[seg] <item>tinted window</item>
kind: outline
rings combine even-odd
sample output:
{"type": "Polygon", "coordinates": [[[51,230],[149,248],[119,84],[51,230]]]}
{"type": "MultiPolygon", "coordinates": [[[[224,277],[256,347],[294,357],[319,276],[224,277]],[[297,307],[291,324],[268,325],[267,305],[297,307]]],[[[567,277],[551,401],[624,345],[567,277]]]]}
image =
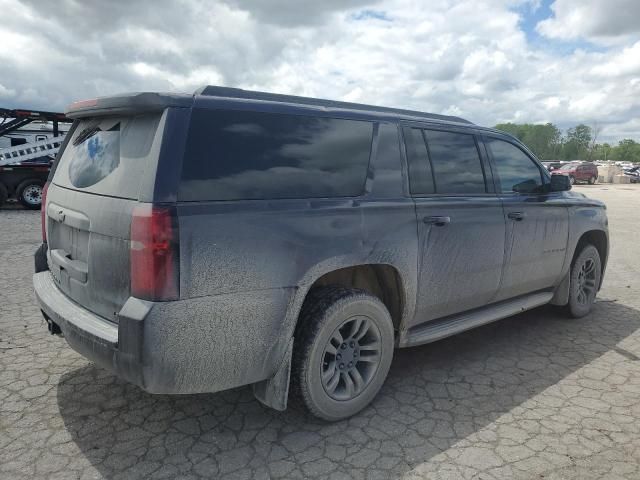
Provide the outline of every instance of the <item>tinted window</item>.
{"type": "Polygon", "coordinates": [[[433,179],[426,146],[422,131],[416,128],[405,127],[403,128],[408,160],[410,187],[411,193],[416,194],[429,194],[434,193],[433,179]]]}
{"type": "Polygon", "coordinates": [[[486,193],[484,176],[474,137],[471,135],[449,132],[430,130],[424,130],[435,179],[435,193],[444,194],[486,193]]]}
{"type": "Polygon", "coordinates": [[[542,175],[540,170],[533,160],[521,150],[513,144],[497,139],[488,139],[487,144],[493,156],[499,178],[501,192],[505,193],[509,192],[534,193],[542,191],[542,175]]]}
{"type": "Polygon", "coordinates": [[[126,198],[138,198],[141,180],[147,171],[150,157],[154,157],[151,161],[156,160],[157,154],[152,148],[160,120],[160,114],[150,114],[131,117],[106,117],[92,118],[80,121],[62,155],[53,179],[54,183],[68,188],[126,198]]]}
{"type": "Polygon", "coordinates": [[[398,131],[396,125],[388,124],[380,124],[378,132],[378,138],[376,159],[374,165],[374,175],[373,194],[402,194],[402,181],[401,166],[398,131]]]}
{"type": "Polygon", "coordinates": [[[240,111],[193,110],[178,198],[185,201],[284,198],[301,198],[347,196],[356,196],[362,193],[368,168],[373,126],[368,122],[306,116],[240,111]]]}

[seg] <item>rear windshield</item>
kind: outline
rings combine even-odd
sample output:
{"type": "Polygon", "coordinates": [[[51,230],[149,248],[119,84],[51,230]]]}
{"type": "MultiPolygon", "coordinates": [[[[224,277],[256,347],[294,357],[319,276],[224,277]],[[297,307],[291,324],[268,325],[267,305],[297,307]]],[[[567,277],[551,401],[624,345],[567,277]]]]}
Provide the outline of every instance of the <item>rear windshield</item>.
{"type": "Polygon", "coordinates": [[[178,197],[182,201],[262,199],[358,196],[363,192],[369,161],[373,127],[371,122],[313,116],[258,112],[197,109],[193,110],[178,197]]]}
{"type": "Polygon", "coordinates": [[[74,132],[63,153],[54,175],[53,182],[57,185],[71,189],[124,198],[138,199],[142,178],[153,159],[152,147],[161,115],[156,113],[127,117],[103,117],[81,120],[74,132]]]}

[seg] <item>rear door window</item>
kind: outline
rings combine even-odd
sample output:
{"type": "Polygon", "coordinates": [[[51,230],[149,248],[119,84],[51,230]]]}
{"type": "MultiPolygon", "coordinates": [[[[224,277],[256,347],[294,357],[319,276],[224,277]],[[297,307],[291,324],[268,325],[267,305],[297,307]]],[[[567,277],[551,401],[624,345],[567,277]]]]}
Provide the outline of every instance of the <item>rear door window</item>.
{"type": "Polygon", "coordinates": [[[373,127],[371,122],[313,116],[245,111],[194,109],[191,121],[178,197],[182,201],[231,200],[357,196],[362,194],[366,179],[371,147],[373,127]]]}
{"type": "Polygon", "coordinates": [[[54,184],[67,188],[116,197],[138,199],[141,181],[151,163],[157,161],[157,149],[152,149],[156,135],[161,114],[146,114],[129,117],[103,117],[81,120],[62,154],[53,179],[54,184]]]}
{"type": "Polygon", "coordinates": [[[434,175],[436,194],[471,194],[486,193],[485,179],[476,143],[473,135],[454,132],[431,130],[424,130],[434,175]]]}

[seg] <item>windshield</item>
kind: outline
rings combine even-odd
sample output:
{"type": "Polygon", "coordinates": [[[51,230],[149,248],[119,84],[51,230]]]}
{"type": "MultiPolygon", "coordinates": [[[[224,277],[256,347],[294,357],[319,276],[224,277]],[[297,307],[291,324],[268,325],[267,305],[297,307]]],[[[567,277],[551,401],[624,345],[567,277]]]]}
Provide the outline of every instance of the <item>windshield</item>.
{"type": "Polygon", "coordinates": [[[53,179],[54,184],[73,189],[124,198],[138,199],[140,184],[149,163],[149,157],[153,156],[152,149],[161,114],[146,114],[130,117],[100,117],[80,121],[63,153],[53,179]]]}

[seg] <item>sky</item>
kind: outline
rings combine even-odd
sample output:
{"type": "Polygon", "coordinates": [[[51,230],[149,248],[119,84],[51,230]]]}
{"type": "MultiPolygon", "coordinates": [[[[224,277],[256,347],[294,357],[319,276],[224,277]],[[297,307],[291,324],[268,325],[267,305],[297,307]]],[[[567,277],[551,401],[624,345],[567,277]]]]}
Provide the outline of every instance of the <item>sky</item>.
{"type": "Polygon", "coordinates": [[[615,142],[623,138],[640,138],[640,0],[262,0],[180,1],[97,0],[0,0],[0,106],[63,111],[72,101],[132,91],[161,91],[192,92],[202,85],[211,84],[412,109],[459,116],[488,127],[503,122],[554,123],[564,130],[581,122],[600,130],[599,140],[615,142]]]}

